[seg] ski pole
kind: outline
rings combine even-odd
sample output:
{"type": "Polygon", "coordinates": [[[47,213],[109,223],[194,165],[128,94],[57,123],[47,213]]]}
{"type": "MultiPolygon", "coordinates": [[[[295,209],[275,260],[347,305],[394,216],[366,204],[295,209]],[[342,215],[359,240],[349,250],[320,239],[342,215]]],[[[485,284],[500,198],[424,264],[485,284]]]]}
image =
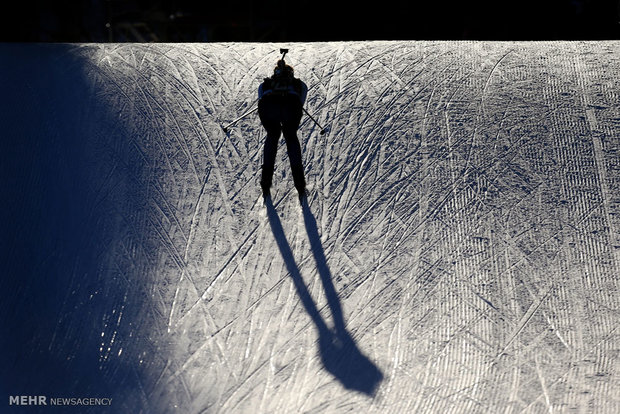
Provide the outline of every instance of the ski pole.
{"type": "Polygon", "coordinates": [[[320,134],[323,135],[327,132],[326,131],[316,120],[306,109],[302,107],[303,110],[316,125],[321,129],[320,134]]]}
{"type": "Polygon", "coordinates": [[[233,125],[249,115],[258,110],[258,106],[253,109],[247,112],[231,122],[227,125],[222,127],[225,133],[228,133],[228,128],[229,128],[233,125]]]}

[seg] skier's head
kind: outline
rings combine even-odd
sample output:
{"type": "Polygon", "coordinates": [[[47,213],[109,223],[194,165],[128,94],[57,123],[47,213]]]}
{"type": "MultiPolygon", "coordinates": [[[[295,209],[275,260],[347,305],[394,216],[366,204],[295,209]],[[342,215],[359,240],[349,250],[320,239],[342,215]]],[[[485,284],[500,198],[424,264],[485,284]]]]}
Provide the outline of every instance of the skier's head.
{"type": "Polygon", "coordinates": [[[282,59],[277,62],[276,68],[275,66],[274,71],[274,75],[286,74],[290,76],[294,76],[294,69],[289,65],[287,65],[283,59],[282,59]]]}

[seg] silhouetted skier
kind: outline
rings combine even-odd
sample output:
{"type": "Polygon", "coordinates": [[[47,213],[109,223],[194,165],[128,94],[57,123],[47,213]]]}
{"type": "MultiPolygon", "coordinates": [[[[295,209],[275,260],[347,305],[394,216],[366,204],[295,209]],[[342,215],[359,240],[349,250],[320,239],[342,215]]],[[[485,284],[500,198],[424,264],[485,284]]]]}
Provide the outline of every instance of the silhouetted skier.
{"type": "Polygon", "coordinates": [[[264,154],[261,179],[260,183],[264,197],[269,197],[274,169],[275,160],[279,138],[282,132],[286,141],[287,150],[291,166],[294,183],[302,202],[306,187],[302,162],[301,147],[296,133],[302,117],[302,110],[307,94],[307,86],[299,79],[294,77],[293,68],[285,63],[284,58],[277,62],[273,75],[269,78],[265,78],[258,91],[259,97],[258,110],[260,119],[267,133],[264,149],[264,154]]]}

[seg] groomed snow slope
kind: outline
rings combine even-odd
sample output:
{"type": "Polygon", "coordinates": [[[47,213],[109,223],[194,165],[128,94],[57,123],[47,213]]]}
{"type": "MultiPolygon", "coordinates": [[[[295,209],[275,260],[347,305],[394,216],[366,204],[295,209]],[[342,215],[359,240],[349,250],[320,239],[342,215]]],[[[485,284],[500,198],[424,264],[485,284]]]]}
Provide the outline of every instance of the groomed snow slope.
{"type": "Polygon", "coordinates": [[[620,412],[619,324],[620,226],[620,42],[572,43],[362,42],[301,44],[206,44],[0,45],[2,227],[1,330],[1,410],[10,409],[8,395],[45,395],[49,397],[113,397],[112,407],[90,407],[91,412],[322,413],[465,413],[620,412]],[[255,113],[224,133],[221,127],[255,105],[257,85],[271,72],[281,46],[291,48],[287,60],[309,87],[307,110],[330,130],[326,136],[305,116],[299,132],[310,194],[308,209],[299,208],[284,145],[278,151],[272,204],[263,205],[258,187],[264,132],[255,113]]]}

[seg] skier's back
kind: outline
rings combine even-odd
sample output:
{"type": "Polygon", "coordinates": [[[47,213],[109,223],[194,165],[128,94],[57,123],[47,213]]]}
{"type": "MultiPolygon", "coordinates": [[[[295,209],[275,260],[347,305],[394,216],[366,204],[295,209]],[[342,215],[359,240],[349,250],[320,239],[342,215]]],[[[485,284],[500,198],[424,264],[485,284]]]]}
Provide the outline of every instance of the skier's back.
{"type": "Polygon", "coordinates": [[[269,197],[279,137],[282,133],[286,141],[287,150],[291,166],[294,183],[301,200],[305,193],[306,186],[302,162],[301,149],[296,133],[302,116],[302,108],[306,98],[307,86],[299,79],[294,77],[293,67],[287,65],[282,58],[277,64],[272,77],[266,78],[259,88],[259,101],[258,106],[259,116],[263,125],[267,132],[267,136],[264,149],[264,155],[261,180],[260,184],[265,197],[269,197]]]}

